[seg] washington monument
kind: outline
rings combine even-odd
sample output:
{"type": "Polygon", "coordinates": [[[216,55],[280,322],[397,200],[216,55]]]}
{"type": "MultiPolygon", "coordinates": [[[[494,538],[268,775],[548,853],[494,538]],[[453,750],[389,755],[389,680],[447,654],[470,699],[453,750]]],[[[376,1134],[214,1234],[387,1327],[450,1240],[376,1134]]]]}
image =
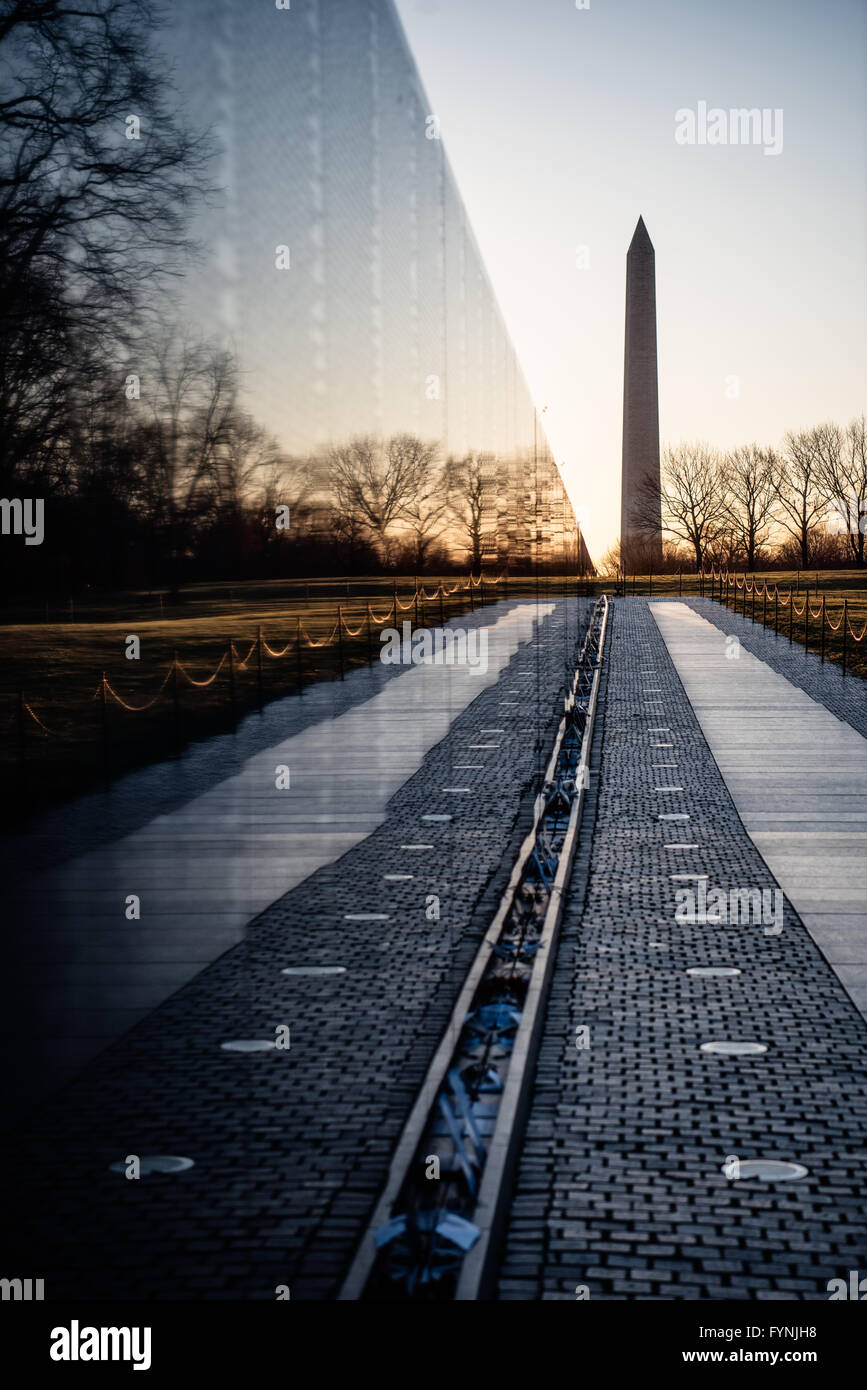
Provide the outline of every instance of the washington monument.
{"type": "Polygon", "coordinates": [[[621,511],[621,562],[625,568],[658,568],[662,558],[661,507],[659,497],[660,467],[654,249],[643,220],[640,216],[627,254],[621,511]]]}

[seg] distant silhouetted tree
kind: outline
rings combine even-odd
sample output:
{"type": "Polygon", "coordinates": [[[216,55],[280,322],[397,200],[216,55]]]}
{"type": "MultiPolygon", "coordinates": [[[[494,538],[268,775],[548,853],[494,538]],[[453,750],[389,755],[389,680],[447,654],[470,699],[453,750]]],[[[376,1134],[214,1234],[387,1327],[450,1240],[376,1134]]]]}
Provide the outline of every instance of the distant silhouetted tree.
{"type": "Polygon", "coordinates": [[[702,568],[705,558],[723,526],[723,487],[720,455],[706,443],[697,442],[668,447],[663,454],[660,485],[648,480],[639,491],[636,510],[637,525],[650,528],[658,515],[661,501],[663,533],[689,546],[693,553],[697,571],[702,568]]]}
{"type": "Polygon", "coordinates": [[[721,467],[722,501],[721,521],[723,526],[730,534],[733,549],[740,552],[749,570],[755,569],[757,553],[770,537],[775,499],[774,476],[772,464],[773,456],[770,450],[751,444],[733,450],[724,457],[721,467]]]}
{"type": "Polygon", "coordinates": [[[203,192],[208,145],[179,122],[162,60],[151,48],[151,38],[160,21],[158,8],[147,0],[0,0],[0,68],[4,74],[0,113],[0,479],[4,484],[19,471],[50,468],[57,437],[66,427],[69,398],[83,363],[123,335],[128,322],[153,296],[161,278],[176,268],[173,257],[186,248],[185,229],[190,204],[203,192]]]}
{"type": "Polygon", "coordinates": [[[353,524],[359,535],[366,533],[376,544],[386,565],[390,565],[398,538],[396,527],[425,493],[435,469],[438,447],[403,432],[383,441],[371,436],[360,436],[330,450],[328,465],[329,483],[337,509],[353,524]]]}
{"type": "Polygon", "coordinates": [[[850,559],[859,567],[865,564],[865,537],[863,527],[867,528],[867,423],[863,414],[851,421],[845,430],[832,423],[825,424],[810,432],[814,450],[819,488],[828,507],[831,529],[834,534],[845,537],[850,559]]]}
{"type": "Polygon", "coordinates": [[[801,567],[806,567],[812,559],[812,540],[828,508],[828,503],[822,492],[820,481],[820,457],[815,430],[786,433],[782,454],[771,455],[771,465],[775,502],[775,517],[780,526],[797,541],[801,567]]]}
{"type": "Polygon", "coordinates": [[[471,453],[463,458],[448,460],[445,482],[450,508],[458,524],[458,530],[467,545],[472,570],[481,570],[485,536],[484,523],[485,516],[496,503],[496,484],[493,474],[494,458],[490,454],[471,453]]]}
{"type": "Polygon", "coordinates": [[[153,523],[161,531],[167,551],[167,573],[174,594],[180,582],[182,562],[194,520],[227,496],[226,487],[239,487],[244,472],[238,456],[237,368],[230,354],[204,342],[190,339],[175,328],[165,328],[141,347],[134,358],[141,374],[141,400],[134,408],[141,419],[144,438],[142,492],[153,523]],[[230,480],[232,466],[237,470],[230,480]]]}
{"type": "Polygon", "coordinates": [[[449,479],[447,465],[438,466],[433,459],[429,468],[421,474],[415,489],[408,497],[400,513],[400,519],[409,535],[409,548],[415,570],[422,571],[428,567],[439,542],[447,528],[450,508],[448,487],[449,479]]]}

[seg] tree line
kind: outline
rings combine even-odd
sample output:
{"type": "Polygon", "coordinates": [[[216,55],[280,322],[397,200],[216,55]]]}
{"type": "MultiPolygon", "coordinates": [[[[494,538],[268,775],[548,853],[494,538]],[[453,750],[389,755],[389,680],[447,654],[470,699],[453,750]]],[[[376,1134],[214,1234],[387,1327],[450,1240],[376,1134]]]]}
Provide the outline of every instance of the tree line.
{"type": "Polygon", "coordinates": [[[404,432],[383,439],[362,435],[305,456],[292,456],[241,406],[238,364],[228,351],[165,323],[137,343],[124,343],[125,360],[95,375],[93,359],[67,380],[62,431],[55,420],[50,449],[24,451],[7,475],[6,494],[46,498],[48,543],[45,555],[21,545],[4,547],[6,592],[71,593],[86,588],[165,587],[176,597],[182,584],[201,578],[236,580],[301,574],[451,571],[509,558],[499,533],[501,463],[490,453],[442,458],[439,445],[404,432]]]}
{"type": "MultiPolygon", "coordinates": [[[[720,566],[751,571],[755,569],[864,566],[867,528],[867,421],[863,414],[843,426],[830,421],[806,430],[788,432],[779,449],[751,443],[724,453],[703,442],[683,443],[664,449],[659,483],[648,481],[640,491],[636,512],[639,524],[649,528],[662,509],[664,568],[720,566]]],[[[605,568],[617,568],[623,559],[630,569],[643,568],[640,544],[627,561],[616,546],[604,557],[605,568]]]]}
{"type": "MultiPolygon", "coordinates": [[[[72,593],[86,587],[166,586],[175,594],[184,580],[348,571],[445,569],[504,559],[503,500],[498,494],[500,462],[486,454],[442,458],[438,446],[408,433],[351,439],[305,458],[289,456],[242,405],[239,364],[223,346],[191,338],[173,320],[171,290],[198,252],[188,233],[192,213],[218,193],[208,180],[214,152],[211,139],[188,124],[154,43],[164,16],[151,0],[0,0],[0,60],[5,78],[0,104],[0,498],[45,500],[46,544],[32,547],[5,535],[0,550],[2,592],[72,593]]],[[[534,525],[532,498],[524,532],[534,525]]]]}

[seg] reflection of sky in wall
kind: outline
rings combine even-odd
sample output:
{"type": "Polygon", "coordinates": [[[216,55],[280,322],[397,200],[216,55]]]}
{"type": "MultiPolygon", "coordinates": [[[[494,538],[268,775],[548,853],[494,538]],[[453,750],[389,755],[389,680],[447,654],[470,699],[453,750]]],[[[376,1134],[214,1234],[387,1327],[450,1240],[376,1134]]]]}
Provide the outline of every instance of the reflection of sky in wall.
{"type": "MultiPolygon", "coordinates": [[[[243,370],[248,406],[290,452],[300,453],[354,433],[406,430],[439,440],[450,453],[482,448],[512,458],[533,452],[532,405],[447,163],[442,140],[426,138],[428,107],[390,0],[297,0],[289,11],[230,0],[178,0],[168,43],[192,117],[213,127],[223,150],[214,178],[227,189],[217,208],[199,219],[197,235],[208,243],[205,261],[184,283],[185,312],[191,322],[232,340],[243,370]],[[275,269],[275,247],[289,246],[291,270],[275,269]]],[[[540,429],[539,457],[547,451],[540,429]]]]}
{"type": "Polygon", "coordinates": [[[723,448],[752,440],[776,444],[786,429],[810,426],[829,416],[845,422],[864,407],[867,372],[867,4],[860,0],[591,0],[587,10],[563,0],[396,0],[514,342],[537,402],[549,404],[546,423],[558,462],[565,461],[573,499],[587,510],[590,549],[598,557],[619,530],[625,255],[640,212],[656,249],[662,440],[704,437],[723,448]],[[783,152],[766,157],[760,148],[677,146],[673,113],[703,100],[720,107],[784,108],[783,152]],[[589,247],[589,268],[576,269],[576,246],[589,247]],[[729,376],[738,378],[738,397],[726,394],[729,376]]]}

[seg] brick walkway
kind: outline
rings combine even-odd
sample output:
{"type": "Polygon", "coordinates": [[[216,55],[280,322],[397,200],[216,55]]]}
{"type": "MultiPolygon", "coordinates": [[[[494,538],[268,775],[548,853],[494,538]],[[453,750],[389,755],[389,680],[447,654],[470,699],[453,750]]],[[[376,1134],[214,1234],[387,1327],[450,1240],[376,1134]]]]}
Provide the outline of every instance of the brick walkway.
{"type": "MultiPolygon", "coordinates": [[[[477,696],[388,804],[384,824],[342,858],[317,872],[251,922],[242,943],[220,957],[97,1059],[6,1146],[4,1192],[13,1193],[18,1230],[5,1232],[3,1268],[46,1278],[46,1297],[273,1298],[276,1285],[289,1284],[292,1299],[330,1298],[337,1291],[385,1174],[393,1147],[449,1014],[464,974],[493,913],[530,820],[534,782],[559,720],[566,657],[565,606],[561,599],[533,645],[522,645],[494,684],[477,696]],[[131,1182],[108,1167],[129,1154],[176,1154],[193,1158],[196,1166],[176,1176],[153,1175],[131,1182]],[[277,1024],[290,1025],[291,1048],[245,1055],[221,1050],[221,1041],[272,1037],[277,1024]],[[342,975],[286,977],[283,968],[305,965],[343,966],[342,975]],[[439,898],[439,921],[426,914],[433,895],[439,898]]],[[[571,599],[567,624],[574,652],[578,628],[576,602],[571,599]]]]}
{"type": "Polygon", "coordinates": [[[687,605],[668,601],[649,605],[706,740],[746,830],[778,884],[862,1015],[867,1015],[867,739],[808,694],[687,605]]]}
{"type": "MultiPolygon", "coordinates": [[[[120,780],[102,799],[103,824],[117,829],[121,808],[139,799],[139,812],[152,811],[146,824],[57,864],[43,864],[12,887],[4,876],[4,968],[0,985],[0,1073],[5,1079],[3,1108],[51,1091],[242,938],[249,920],[326,864],[335,862],[382,823],[389,798],[418,770],[427,751],[445,736],[456,716],[490,685],[534,629],[535,603],[502,601],[469,618],[487,637],[485,669],[472,670],[465,664],[390,666],[378,661],[348,679],[277,700],[263,718],[249,716],[237,737],[219,737],[173,761],[120,780]],[[158,812],[170,789],[199,780],[212,781],[172,809],[158,812]],[[271,729],[271,740],[229,768],[219,756],[228,746],[233,763],[238,749],[271,729]],[[140,900],[140,918],[130,922],[123,910],[130,893],[140,900]],[[289,786],[277,785],[277,768],[289,769],[289,786]],[[351,700],[347,686],[368,698],[351,700]]],[[[63,820],[74,838],[98,797],[67,806],[63,820]]],[[[16,837],[21,857],[36,844],[47,844],[43,828],[16,837]]]]}
{"type": "Polygon", "coordinates": [[[675,890],[687,883],[669,878],[695,867],[695,851],[664,846],[696,843],[711,885],[774,889],[773,880],[743,828],[684,693],[645,598],[614,602],[597,751],[596,824],[592,845],[573,875],[501,1275],[501,1299],[575,1299],[577,1285],[587,1285],[591,1299],[827,1299],[827,1280],[867,1267],[867,1219],[862,1206],[867,1143],[867,1026],[788,904],[781,934],[767,936],[760,925],[722,926],[674,921],[675,890]],[[786,1185],[727,1180],[720,1169],[729,1157],[791,1159],[810,1168],[809,1177],[786,1185]],[[769,1050],[756,1058],[703,1054],[702,1042],[729,1038],[764,1042],[769,1050]],[[730,979],[690,977],[688,967],[732,965],[743,973],[730,979]],[[590,1025],[590,1049],[575,1050],[577,1026],[590,1025]],[[659,821],[658,815],[689,815],[689,820],[659,821]]]}

